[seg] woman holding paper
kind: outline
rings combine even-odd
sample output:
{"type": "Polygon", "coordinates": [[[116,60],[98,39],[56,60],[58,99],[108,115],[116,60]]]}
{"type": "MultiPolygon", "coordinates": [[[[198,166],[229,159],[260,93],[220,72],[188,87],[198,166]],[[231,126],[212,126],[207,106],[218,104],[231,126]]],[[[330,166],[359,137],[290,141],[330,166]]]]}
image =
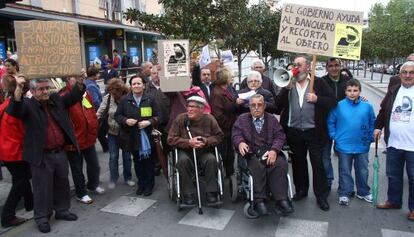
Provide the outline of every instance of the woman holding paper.
{"type": "Polygon", "coordinates": [[[121,146],[132,154],[134,162],[134,166],[138,181],[138,188],[136,192],[137,195],[145,194],[143,196],[148,196],[152,194],[154,183],[154,175],[153,142],[151,139],[151,134],[152,128],[158,123],[158,110],[154,98],[144,92],[145,87],[144,80],[138,76],[133,76],[129,81],[131,88],[131,92],[122,98],[115,113],[115,120],[120,124],[120,132],[119,137],[121,146]]]}
{"type": "Polygon", "coordinates": [[[267,90],[262,87],[262,77],[260,73],[256,71],[250,71],[247,77],[247,86],[249,87],[238,91],[238,97],[236,100],[238,107],[238,114],[244,113],[250,111],[248,106],[250,97],[255,94],[260,94],[264,97],[266,105],[265,111],[270,113],[274,113],[276,108],[275,105],[275,101],[273,96],[271,92],[267,90]]]}

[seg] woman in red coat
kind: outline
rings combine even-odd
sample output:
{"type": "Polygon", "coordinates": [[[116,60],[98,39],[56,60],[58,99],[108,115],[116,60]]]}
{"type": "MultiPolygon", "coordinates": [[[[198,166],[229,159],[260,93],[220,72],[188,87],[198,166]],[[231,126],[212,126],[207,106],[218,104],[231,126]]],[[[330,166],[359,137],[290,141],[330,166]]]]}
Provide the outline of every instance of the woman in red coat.
{"type": "MultiPolygon", "coordinates": [[[[22,160],[23,146],[24,129],[22,121],[14,117],[7,114],[6,109],[10,101],[10,97],[7,97],[4,102],[0,106],[0,161],[3,161],[12,176],[12,186],[5,204],[4,205],[1,217],[1,223],[3,227],[7,227],[19,225],[27,220],[15,216],[15,210],[21,198],[24,198],[24,205],[26,210],[29,211],[33,209],[33,196],[30,183],[31,175],[29,164],[22,160]]],[[[16,86],[16,82],[13,76],[8,75],[3,77],[2,86],[9,95],[14,92],[16,86]]],[[[28,82],[24,89],[28,90],[28,82]]]]}

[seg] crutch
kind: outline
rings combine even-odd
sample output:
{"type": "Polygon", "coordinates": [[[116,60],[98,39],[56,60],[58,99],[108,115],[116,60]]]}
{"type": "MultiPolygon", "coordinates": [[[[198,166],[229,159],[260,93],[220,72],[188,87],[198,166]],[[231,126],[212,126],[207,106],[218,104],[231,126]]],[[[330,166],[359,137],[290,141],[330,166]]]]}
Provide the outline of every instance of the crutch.
{"type": "MultiPolygon", "coordinates": [[[[197,188],[198,202],[199,214],[202,215],[203,213],[201,203],[200,186],[199,184],[198,169],[196,155],[196,151],[194,147],[193,149],[193,156],[195,169],[196,183],[197,188]]],[[[187,131],[190,139],[192,139],[192,136],[189,127],[189,123],[187,123],[186,126],[187,131]]]]}

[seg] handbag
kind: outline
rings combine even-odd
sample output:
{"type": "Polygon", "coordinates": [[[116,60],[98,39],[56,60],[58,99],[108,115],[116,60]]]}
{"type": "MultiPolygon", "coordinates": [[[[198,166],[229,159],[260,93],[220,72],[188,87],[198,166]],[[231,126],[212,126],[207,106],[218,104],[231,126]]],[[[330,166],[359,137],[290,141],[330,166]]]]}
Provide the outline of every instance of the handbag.
{"type": "Polygon", "coordinates": [[[108,121],[109,113],[108,115],[109,110],[110,102],[111,95],[109,94],[107,101],[107,103],[104,111],[102,116],[98,120],[98,136],[106,136],[107,133],[109,128],[108,121]]]}

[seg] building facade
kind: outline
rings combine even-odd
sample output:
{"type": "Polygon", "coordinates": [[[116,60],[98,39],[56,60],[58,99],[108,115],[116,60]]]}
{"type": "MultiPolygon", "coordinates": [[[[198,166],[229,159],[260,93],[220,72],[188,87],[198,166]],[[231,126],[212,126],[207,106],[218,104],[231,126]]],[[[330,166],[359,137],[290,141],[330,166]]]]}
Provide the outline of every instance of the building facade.
{"type": "Polygon", "coordinates": [[[135,8],[148,13],[157,14],[162,14],[164,8],[155,0],[23,0],[13,4],[7,4],[6,8],[0,9],[0,57],[6,57],[6,51],[19,52],[15,42],[14,31],[14,21],[19,20],[56,20],[69,21],[78,23],[80,32],[80,41],[82,52],[82,63],[84,67],[91,65],[95,59],[107,54],[112,59],[112,50],[117,49],[120,54],[125,49],[131,57],[133,64],[137,65],[144,60],[149,60],[152,56],[152,51],[156,46],[156,42],[159,37],[159,33],[141,30],[135,23],[130,23],[123,18],[122,12],[129,8],[135,8]]]}

